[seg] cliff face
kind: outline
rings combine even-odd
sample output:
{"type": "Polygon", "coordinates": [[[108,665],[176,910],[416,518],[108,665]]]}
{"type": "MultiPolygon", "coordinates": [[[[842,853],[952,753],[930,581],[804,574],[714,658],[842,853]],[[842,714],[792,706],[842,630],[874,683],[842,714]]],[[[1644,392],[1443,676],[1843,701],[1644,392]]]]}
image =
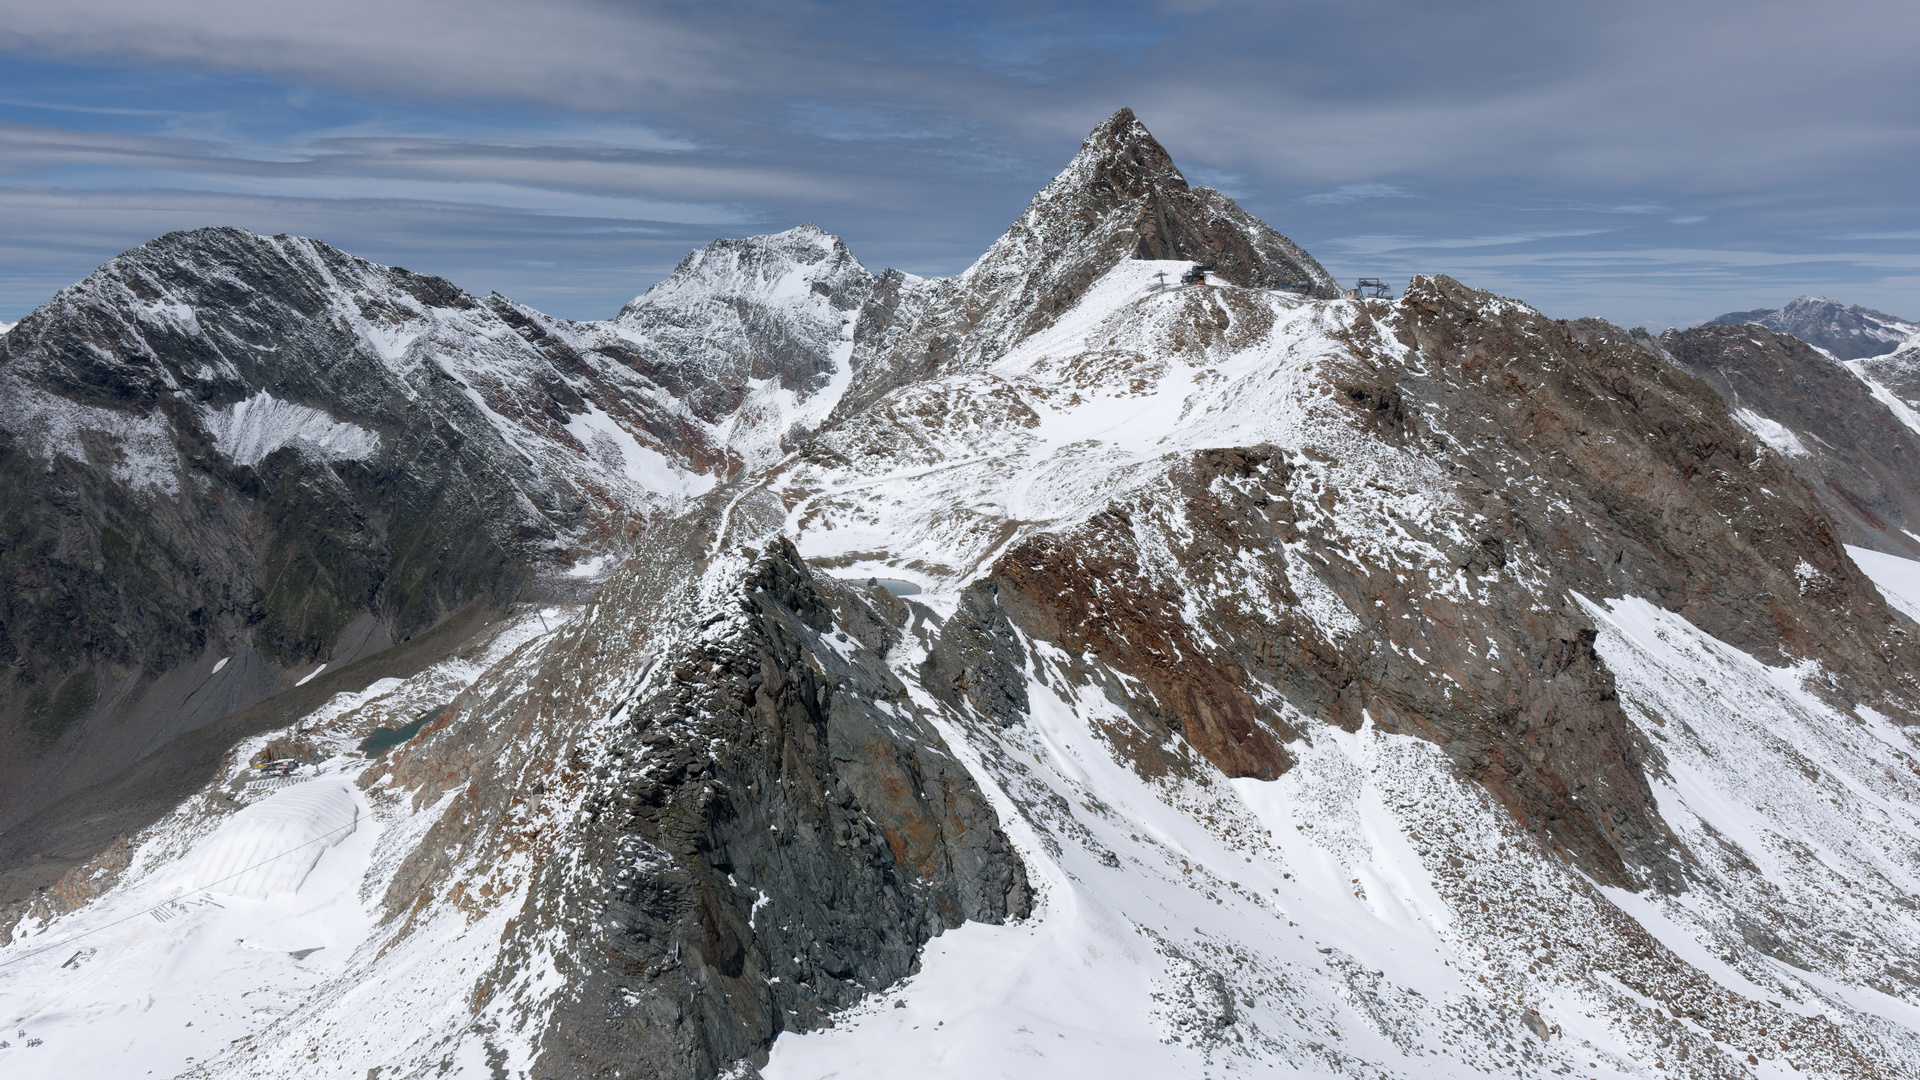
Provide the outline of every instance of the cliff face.
{"type": "MultiPolygon", "coordinates": [[[[1722,401],[1817,399],[1763,416],[1830,442],[1834,466],[1894,483],[1876,448],[1905,403],[1898,365],[1873,363],[1798,382],[1805,347],[1747,326],[1655,341],[1594,320],[1561,321],[1441,276],[1416,278],[1399,301],[1320,299],[1273,285],[1330,283],[1282,237],[1185,181],[1129,112],[1097,128],[1073,163],[969,272],[939,282],[865,270],[816,229],[711,246],[608,324],[564,324],[494,298],[484,304],[532,353],[504,369],[612,372],[656,437],[673,430],[717,481],[656,512],[590,602],[518,613],[439,666],[327,700],[286,733],[356,783],[366,828],[272,910],[293,959],[237,963],[253,917],[167,893],[169,869],[261,790],[245,787],[244,762],[292,742],[244,741],[211,786],[41,899],[2,964],[96,924],[113,967],[37,970],[0,986],[0,1012],[30,1010],[83,1055],[77,1023],[164,979],[218,1040],[170,1063],[195,1075],[803,1077],[886,1074],[1141,1077],[1290,1068],[1332,1075],[1908,1076],[1920,1054],[1920,921],[1911,899],[1920,804],[1913,624],[1885,601],[1920,602],[1920,565],[1868,580],[1839,541],[1854,527],[1773,430],[1722,401]],[[177,933],[210,943],[204,969],[163,962],[177,933]],[[165,895],[162,930],[104,920],[165,895]],[[360,740],[405,725],[415,733],[382,757],[360,740]],[[234,1004],[269,987],[283,1011],[265,1016],[234,1004]],[[1218,271],[1209,284],[1172,285],[1202,258],[1218,271]]],[[[625,408],[568,374],[583,404],[495,412],[537,434],[625,408]]],[[[330,427],[321,462],[355,445],[330,427]]]]}

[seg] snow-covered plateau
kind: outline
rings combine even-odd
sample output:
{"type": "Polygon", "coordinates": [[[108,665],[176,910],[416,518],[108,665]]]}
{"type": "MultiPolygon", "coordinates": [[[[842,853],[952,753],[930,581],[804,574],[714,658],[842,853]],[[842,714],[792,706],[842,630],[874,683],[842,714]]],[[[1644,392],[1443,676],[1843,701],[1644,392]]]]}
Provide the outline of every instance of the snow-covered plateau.
{"type": "MultiPolygon", "coordinates": [[[[8,1077],[673,1078],[1021,1077],[1920,1077],[1920,562],[1894,554],[1908,525],[1891,499],[1834,517],[1836,430],[1728,400],[1692,372],[1716,346],[1801,356],[1744,323],[1675,345],[1421,276],[1397,299],[1340,299],[1311,257],[1216,193],[1191,187],[1128,111],[1110,119],[979,264],[950,280],[870,273],[817,228],[708,246],[606,324],[554,321],[499,297],[459,303],[356,262],[360,279],[408,286],[328,309],[397,389],[509,462],[521,524],[542,520],[550,575],[594,592],[562,603],[515,593],[480,630],[414,671],[355,682],[320,649],[303,660],[311,706],[222,747],[207,782],[25,903],[0,954],[0,1066],[8,1077]]],[[[196,445],[241,469],[294,458],[351,478],[374,474],[405,432],[378,409],[236,375],[196,406],[196,445]]],[[[201,483],[171,432],[113,405],[68,415],[38,383],[6,404],[51,463],[87,458],[155,506],[201,483]]],[[[186,335],[218,323],[200,300],[141,316],[186,335]]],[[[213,679],[245,643],[196,652],[196,678],[213,679]]],[[[1877,361],[1826,360],[1863,397],[1877,361]]],[[[274,238],[328,274],[346,257],[274,238]]]]}

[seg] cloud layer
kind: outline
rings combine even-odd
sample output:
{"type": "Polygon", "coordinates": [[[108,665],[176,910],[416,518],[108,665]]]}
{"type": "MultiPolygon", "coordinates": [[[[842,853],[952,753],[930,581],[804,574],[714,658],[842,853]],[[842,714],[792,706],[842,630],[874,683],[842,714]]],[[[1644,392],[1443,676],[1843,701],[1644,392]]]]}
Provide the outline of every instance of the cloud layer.
{"type": "Polygon", "coordinates": [[[763,3],[693,6],[589,0],[394,0],[272,5],[238,0],[73,0],[60,4],[0,3],[0,319],[11,319],[116,251],[173,226],[218,222],[316,234],[360,253],[450,275],[471,288],[499,288],[573,316],[602,315],[666,271],[691,242],[812,220],[846,236],[865,261],[928,273],[953,272],[989,243],[1102,116],[1131,104],[1194,177],[1221,186],[1346,276],[1440,270],[1532,300],[1556,314],[1599,314],[1625,322],[1684,322],[1817,290],[1913,316],[1920,205],[1910,178],[1919,164],[1920,10],[1909,4],[1209,3],[1022,6],[763,3]]]}

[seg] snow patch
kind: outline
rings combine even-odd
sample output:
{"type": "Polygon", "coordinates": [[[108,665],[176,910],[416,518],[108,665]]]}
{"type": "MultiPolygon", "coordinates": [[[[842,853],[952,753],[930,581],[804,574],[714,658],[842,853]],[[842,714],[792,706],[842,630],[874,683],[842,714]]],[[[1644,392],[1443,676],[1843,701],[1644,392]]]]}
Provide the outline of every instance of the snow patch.
{"type": "Polygon", "coordinates": [[[1782,455],[1788,457],[1808,456],[1810,452],[1795,433],[1790,429],[1747,408],[1738,408],[1732,414],[1733,418],[1751,431],[1756,437],[1782,455]]]}
{"type": "Polygon", "coordinates": [[[1920,432],[1920,414],[1897,396],[1885,385],[1872,377],[1862,360],[1844,361],[1843,366],[1863,382],[1869,389],[1871,396],[1886,406],[1899,421],[1915,432],[1920,432]]]}
{"type": "Polygon", "coordinates": [[[568,417],[567,431],[588,449],[589,455],[607,469],[643,491],[691,496],[703,494],[716,484],[715,478],[678,467],[663,453],[642,443],[610,415],[589,403],[585,411],[568,417]]]}
{"type": "Polygon", "coordinates": [[[179,495],[181,465],[165,416],[157,411],[135,414],[83,405],[47,393],[13,378],[0,379],[0,427],[11,432],[29,452],[46,460],[49,471],[58,456],[99,466],[128,488],[173,496],[179,495]]]}
{"type": "Polygon", "coordinates": [[[296,893],[326,849],[340,842],[356,827],[360,814],[354,795],[346,781],[327,777],[299,783],[243,808],[194,849],[179,869],[177,881],[188,891],[204,890],[225,895],[263,899],[283,893],[296,893]]]}
{"type": "Polygon", "coordinates": [[[323,459],[365,460],[377,453],[381,445],[378,433],[338,420],[322,410],[275,398],[264,390],[246,399],[209,413],[205,420],[218,448],[238,465],[253,466],[283,446],[297,446],[323,459]]]}
{"type": "Polygon", "coordinates": [[[1920,621],[1920,562],[1889,554],[1849,545],[1845,549],[1856,565],[1871,580],[1890,606],[1916,621],[1920,621]]]}

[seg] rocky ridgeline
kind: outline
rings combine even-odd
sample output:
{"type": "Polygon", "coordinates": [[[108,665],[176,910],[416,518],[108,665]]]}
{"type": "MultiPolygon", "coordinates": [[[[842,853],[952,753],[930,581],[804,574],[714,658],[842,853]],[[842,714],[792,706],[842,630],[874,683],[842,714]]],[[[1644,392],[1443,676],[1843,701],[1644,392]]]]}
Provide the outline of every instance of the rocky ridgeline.
{"type": "Polygon", "coordinates": [[[1878,377],[1867,370],[1879,361],[1838,362],[1795,336],[1749,325],[1701,327],[1662,334],[1658,346],[1718,390],[1732,415],[1800,472],[1817,494],[1846,542],[1918,558],[1920,545],[1908,530],[1920,528],[1920,433],[1895,411],[1901,402],[1888,400],[1884,380],[1899,382],[1899,359],[1889,356],[1878,377]]]}

